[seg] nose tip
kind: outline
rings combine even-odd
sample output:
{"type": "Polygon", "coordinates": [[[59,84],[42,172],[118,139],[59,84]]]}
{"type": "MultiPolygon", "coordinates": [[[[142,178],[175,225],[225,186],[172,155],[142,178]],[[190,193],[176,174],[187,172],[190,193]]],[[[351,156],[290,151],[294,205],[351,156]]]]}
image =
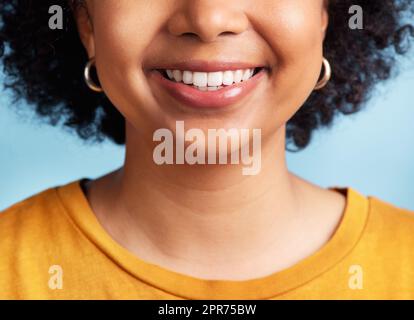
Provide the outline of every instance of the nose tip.
{"type": "Polygon", "coordinates": [[[204,42],[211,42],[216,41],[218,37],[226,35],[235,35],[243,33],[248,27],[249,22],[243,10],[232,8],[222,1],[218,3],[215,1],[193,0],[189,0],[184,8],[175,14],[170,20],[168,24],[169,33],[175,36],[186,36],[190,35],[198,38],[204,42]]]}

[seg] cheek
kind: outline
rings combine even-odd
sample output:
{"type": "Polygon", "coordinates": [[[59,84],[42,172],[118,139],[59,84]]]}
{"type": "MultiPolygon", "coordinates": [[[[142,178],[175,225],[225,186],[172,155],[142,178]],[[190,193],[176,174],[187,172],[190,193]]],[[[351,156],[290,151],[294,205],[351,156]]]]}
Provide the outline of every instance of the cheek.
{"type": "Polygon", "coordinates": [[[283,121],[287,121],[309,97],[318,79],[320,73],[322,62],[323,35],[322,30],[322,1],[314,0],[310,1],[292,0],[282,1],[273,1],[274,5],[263,9],[260,16],[265,18],[257,22],[262,35],[271,47],[275,57],[274,66],[274,73],[272,78],[273,98],[277,105],[273,110],[278,113],[277,117],[283,121]]]}
{"type": "Polygon", "coordinates": [[[137,108],[137,105],[149,107],[150,91],[144,78],[144,74],[142,70],[142,61],[145,56],[147,49],[159,31],[159,27],[165,19],[165,13],[169,11],[167,1],[160,6],[155,4],[149,5],[147,1],[125,0],[120,1],[106,0],[94,8],[93,15],[94,35],[96,58],[100,81],[105,90],[106,95],[125,117],[132,120],[141,116],[140,112],[145,112],[144,108],[137,108]]]}
{"type": "Polygon", "coordinates": [[[109,57],[117,59],[113,62],[128,62],[130,57],[134,56],[135,59],[139,58],[141,53],[153,35],[150,32],[155,28],[151,25],[156,23],[156,18],[146,22],[145,18],[138,20],[136,15],[128,14],[124,13],[121,8],[112,13],[106,13],[105,11],[101,14],[102,9],[98,9],[96,17],[100,17],[94,21],[94,36],[97,55],[99,55],[103,58],[109,57]]]}
{"type": "Polygon", "coordinates": [[[274,12],[273,17],[265,21],[268,24],[265,26],[266,32],[266,36],[277,56],[279,64],[286,64],[294,62],[301,58],[306,58],[308,52],[312,53],[321,49],[322,41],[321,22],[321,12],[312,7],[313,11],[305,10],[308,6],[301,8],[288,6],[290,7],[274,12]]]}

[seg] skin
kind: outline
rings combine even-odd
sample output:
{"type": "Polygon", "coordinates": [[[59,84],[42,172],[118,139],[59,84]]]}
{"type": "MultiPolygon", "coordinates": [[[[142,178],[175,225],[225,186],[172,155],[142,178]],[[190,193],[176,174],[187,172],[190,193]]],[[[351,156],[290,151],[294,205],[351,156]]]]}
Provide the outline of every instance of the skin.
{"type": "Polygon", "coordinates": [[[328,20],[327,9],[323,0],[284,0],[260,1],[238,0],[219,1],[211,0],[121,0],[88,0],[86,9],[79,9],[76,13],[80,35],[89,57],[95,57],[100,82],[107,96],[126,119],[126,154],[124,167],[86,184],[86,196],[99,221],[114,240],[140,258],[174,271],[204,279],[244,280],[261,277],[287,268],[314,253],[327,243],[335,231],[344,212],[346,198],[337,192],[318,187],[296,176],[288,170],[285,158],[285,125],[312,92],[320,74],[323,54],[322,47],[328,20]],[[186,60],[237,61],[266,65],[270,70],[251,95],[229,108],[217,111],[191,109],[179,103],[157,87],[151,77],[151,69],[161,63],[186,60]],[[153,161],[153,132],[159,128],[175,129],[176,120],[184,120],[186,129],[199,128],[205,131],[209,128],[262,128],[262,172],[255,176],[243,176],[238,165],[180,166],[158,166],[153,161]]]}

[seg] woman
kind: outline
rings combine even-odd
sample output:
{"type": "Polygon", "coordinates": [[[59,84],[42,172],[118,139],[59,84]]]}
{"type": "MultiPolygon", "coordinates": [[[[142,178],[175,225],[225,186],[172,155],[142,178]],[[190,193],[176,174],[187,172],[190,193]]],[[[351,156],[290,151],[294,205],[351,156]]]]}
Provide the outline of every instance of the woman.
{"type": "Polygon", "coordinates": [[[2,298],[167,299],[414,299],[414,215],[373,197],[365,197],[352,188],[321,188],[289,172],[284,159],[287,142],[300,149],[308,145],[313,130],[329,125],[338,113],[351,114],[360,109],[375,84],[389,78],[394,65],[393,56],[409,51],[405,46],[414,34],[413,25],[403,23],[403,17],[413,12],[412,1],[360,1],[364,19],[362,29],[350,29],[350,10],[353,0],[196,1],[93,0],[79,1],[9,1],[1,1],[3,57],[8,87],[35,106],[38,113],[56,122],[65,116],[65,124],[75,129],[82,138],[109,139],[127,146],[124,167],[95,180],[83,179],[46,190],[7,209],[0,216],[0,291],[2,298]],[[52,4],[64,8],[64,30],[50,30],[48,23],[52,4]],[[213,140],[206,138],[213,128],[220,132],[213,140]],[[257,163],[255,170],[242,171],[257,163]],[[221,140],[220,134],[235,140],[221,140]]]}

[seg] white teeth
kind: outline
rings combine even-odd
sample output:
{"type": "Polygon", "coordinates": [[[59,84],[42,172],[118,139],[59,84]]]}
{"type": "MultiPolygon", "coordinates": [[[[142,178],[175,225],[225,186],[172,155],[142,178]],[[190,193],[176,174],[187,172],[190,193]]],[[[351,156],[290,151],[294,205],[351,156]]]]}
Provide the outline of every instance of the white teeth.
{"type": "Polygon", "coordinates": [[[254,69],[247,69],[243,70],[210,72],[198,72],[175,70],[166,70],[167,75],[170,80],[178,82],[182,82],[188,85],[192,85],[196,88],[202,91],[214,91],[219,90],[223,88],[223,86],[228,86],[249,80],[254,75],[254,69]]]}
{"type": "Polygon", "coordinates": [[[247,81],[252,75],[252,74],[251,70],[245,70],[243,74],[242,81],[247,81]]]}
{"type": "Polygon", "coordinates": [[[234,74],[234,82],[236,83],[240,83],[242,81],[243,75],[243,70],[237,70],[234,74]]]}
{"type": "Polygon", "coordinates": [[[223,74],[223,85],[232,85],[234,81],[234,72],[232,71],[225,71],[223,74]]]}
{"type": "Polygon", "coordinates": [[[178,70],[174,70],[173,72],[173,76],[176,82],[181,82],[182,80],[182,72],[178,70]]]}
{"type": "Polygon", "coordinates": [[[223,84],[223,72],[210,72],[212,73],[208,73],[208,86],[214,87],[215,86],[219,86],[223,84]]]}
{"type": "Polygon", "coordinates": [[[173,73],[171,70],[166,70],[168,77],[172,80],[174,78],[173,73]]]}
{"type": "Polygon", "coordinates": [[[223,88],[223,86],[214,86],[198,87],[193,85],[193,88],[197,89],[201,91],[215,91],[219,90],[223,88]]]}
{"type": "Polygon", "coordinates": [[[183,76],[183,82],[186,84],[193,84],[193,72],[189,71],[184,71],[183,76]]]}
{"type": "Polygon", "coordinates": [[[194,72],[193,75],[193,84],[198,87],[207,87],[208,81],[208,73],[202,72],[194,72]]]}

